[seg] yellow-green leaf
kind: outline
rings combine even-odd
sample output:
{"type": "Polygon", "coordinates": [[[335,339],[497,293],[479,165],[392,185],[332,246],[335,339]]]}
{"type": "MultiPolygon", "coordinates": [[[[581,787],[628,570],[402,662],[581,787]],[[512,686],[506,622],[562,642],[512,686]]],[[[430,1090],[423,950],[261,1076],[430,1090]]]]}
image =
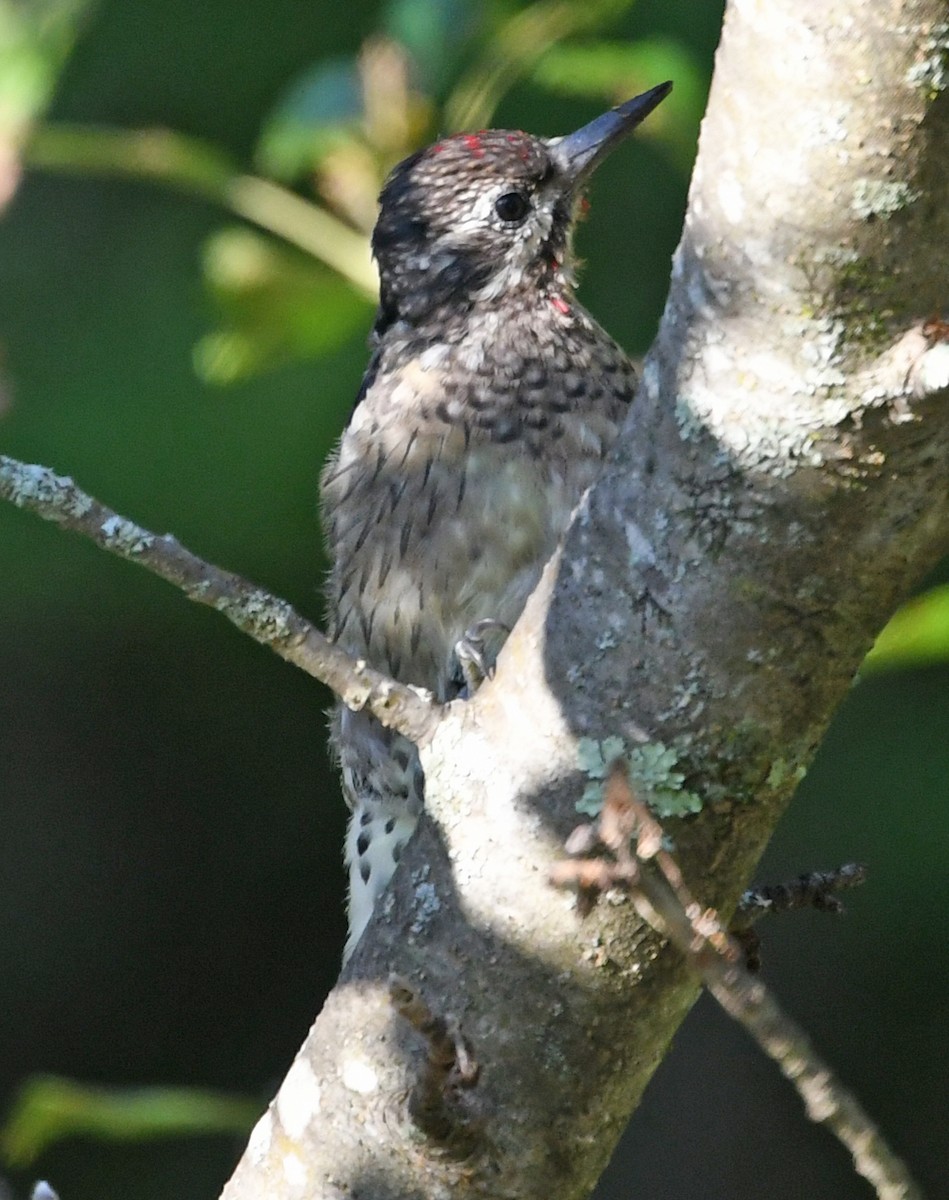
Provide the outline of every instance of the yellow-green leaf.
{"type": "Polygon", "coordinates": [[[248,1098],[199,1089],[151,1087],[143,1088],[94,1087],[61,1077],[37,1075],[21,1088],[5,1126],[0,1131],[0,1153],[9,1166],[22,1167],[31,1164],[49,1145],[68,1137],[83,1135],[108,1140],[137,1141],[161,1137],[218,1133],[246,1135],[260,1114],[261,1104],[248,1098]]]}

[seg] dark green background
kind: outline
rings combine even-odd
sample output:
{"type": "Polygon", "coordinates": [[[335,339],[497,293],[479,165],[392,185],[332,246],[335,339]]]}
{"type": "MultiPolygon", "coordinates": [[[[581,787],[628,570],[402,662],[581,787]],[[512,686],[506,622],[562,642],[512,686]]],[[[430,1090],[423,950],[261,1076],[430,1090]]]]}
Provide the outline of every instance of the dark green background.
{"type": "MultiPolygon", "coordinates": [[[[195,1083],[270,1097],[335,976],[344,933],[340,856],[344,811],[324,754],[325,692],[162,583],[29,516],[0,507],[0,1106],[31,1072],[54,1071],[101,1083],[195,1083]]],[[[319,619],[320,547],[314,495],[321,458],[345,421],[367,354],[360,338],[335,355],[219,391],[200,385],[190,366],[191,349],[213,320],[199,277],[202,239],[226,222],[221,212],[148,186],[37,175],[29,177],[0,226],[0,345],[14,404],[0,421],[0,450],[59,469],[118,510],[159,531],[172,530],[197,553],[255,579],[319,619]]],[[[871,864],[871,883],[850,898],[844,920],[805,914],[765,927],[766,977],[937,1196],[945,1185],[949,1063],[945,1030],[949,716],[949,670],[870,678],[854,691],[773,845],[761,874],[771,879],[856,858],[871,864]]],[[[377,4],[292,0],[115,0],[101,5],[68,65],[53,115],[127,126],[164,125],[213,139],[246,161],[264,115],[295,72],[327,55],[353,52],[377,24],[377,4]]],[[[680,1033],[600,1190],[601,1197],[843,1199],[870,1195],[826,1134],[809,1127],[792,1092],[740,1034],[704,999],[680,1033]]],[[[688,183],[653,146],[632,145],[603,167],[580,247],[588,262],[582,298],[633,352],[646,348],[661,307],[688,183]]],[[[115,1196],[201,1198],[215,1195],[240,1148],[225,1138],[115,1148],[82,1141],[63,1143],[26,1174],[9,1174],[19,1196],[42,1174],[69,1200],[115,1196]]],[[[624,22],[624,35],[667,33],[682,39],[710,72],[721,6],[685,0],[644,0],[624,22]]],[[[498,122],[553,134],[582,123],[595,110],[521,86],[505,102],[498,122]]]]}

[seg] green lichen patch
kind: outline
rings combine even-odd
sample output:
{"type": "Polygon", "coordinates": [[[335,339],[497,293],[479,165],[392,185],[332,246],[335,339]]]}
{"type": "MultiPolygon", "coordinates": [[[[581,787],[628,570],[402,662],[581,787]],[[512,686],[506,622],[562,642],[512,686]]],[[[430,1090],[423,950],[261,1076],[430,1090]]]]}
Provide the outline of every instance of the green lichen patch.
{"type": "Polygon", "coordinates": [[[806,768],[802,766],[793,767],[783,758],[777,758],[772,763],[766,781],[767,786],[773,789],[779,789],[789,781],[796,785],[803,779],[806,773],[806,768]]]}
{"type": "Polygon", "coordinates": [[[600,741],[583,737],[578,744],[578,764],[588,781],[576,808],[579,812],[592,817],[599,816],[603,802],[603,782],[613,761],[622,754],[627,754],[632,786],[642,792],[654,812],[661,818],[681,817],[698,812],[702,809],[702,797],[684,787],[685,775],[675,769],[679,761],[678,752],[660,742],[650,742],[627,751],[623,738],[612,736],[600,741]]]}
{"type": "Polygon", "coordinates": [[[578,767],[585,775],[588,781],[581,797],[576,806],[578,811],[592,817],[597,817],[602,809],[603,799],[603,782],[613,761],[625,753],[626,748],[624,740],[617,736],[612,736],[601,741],[584,737],[579,740],[577,749],[578,767]]]}
{"type": "Polygon", "coordinates": [[[842,250],[836,254],[827,251],[822,257],[821,262],[830,266],[835,278],[829,310],[824,315],[834,323],[838,348],[856,348],[868,356],[876,355],[887,348],[891,340],[890,322],[893,316],[893,276],[871,260],[848,250],[842,250]]]}

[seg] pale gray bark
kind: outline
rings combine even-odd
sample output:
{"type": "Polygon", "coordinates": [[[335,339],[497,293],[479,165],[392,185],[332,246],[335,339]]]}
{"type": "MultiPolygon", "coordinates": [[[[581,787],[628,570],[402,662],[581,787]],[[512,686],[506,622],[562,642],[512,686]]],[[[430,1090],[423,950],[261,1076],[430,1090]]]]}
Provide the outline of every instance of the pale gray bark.
{"type": "MultiPolygon", "coordinates": [[[[921,331],[924,320],[948,304],[949,14],[942,0],[866,4],[859,0],[734,0],[729,9],[668,305],[627,433],[502,654],[497,675],[470,704],[452,706],[423,748],[428,811],[385,904],[331,996],[224,1194],[228,1200],[264,1197],[580,1197],[588,1194],[696,991],[679,958],[636,920],[628,903],[602,903],[585,919],[546,879],[575,816],[591,739],[616,736],[646,764],[659,745],[672,749],[702,812],[666,823],[691,890],[729,912],[872,639],[894,607],[949,546],[949,344],[921,331]],[[391,971],[434,1013],[457,1022],[481,1071],[476,1083],[451,1093],[441,1139],[419,1132],[405,1103],[426,1071],[426,1041],[389,1000],[391,971]]],[[[652,780],[672,805],[683,789],[660,759],[652,780]]]]}

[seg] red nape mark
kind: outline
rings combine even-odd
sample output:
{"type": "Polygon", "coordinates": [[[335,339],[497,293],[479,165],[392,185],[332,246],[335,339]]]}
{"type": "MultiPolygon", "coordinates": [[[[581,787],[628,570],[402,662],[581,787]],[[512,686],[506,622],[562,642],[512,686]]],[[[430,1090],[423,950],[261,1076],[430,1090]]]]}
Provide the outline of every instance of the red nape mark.
{"type": "Polygon", "coordinates": [[[591,207],[589,199],[585,196],[580,198],[579,207],[579,212],[580,216],[585,218],[589,212],[591,207]]]}
{"type": "Polygon", "coordinates": [[[477,133],[464,135],[464,142],[474,156],[479,158],[484,156],[485,152],[481,134],[477,133]]]}
{"type": "Polygon", "coordinates": [[[566,301],[561,297],[556,295],[551,297],[551,302],[556,309],[563,315],[568,315],[570,312],[570,307],[566,301]]]}
{"type": "Polygon", "coordinates": [[[442,142],[438,142],[433,144],[431,148],[432,153],[440,153],[444,150],[444,146],[442,142]]]}

